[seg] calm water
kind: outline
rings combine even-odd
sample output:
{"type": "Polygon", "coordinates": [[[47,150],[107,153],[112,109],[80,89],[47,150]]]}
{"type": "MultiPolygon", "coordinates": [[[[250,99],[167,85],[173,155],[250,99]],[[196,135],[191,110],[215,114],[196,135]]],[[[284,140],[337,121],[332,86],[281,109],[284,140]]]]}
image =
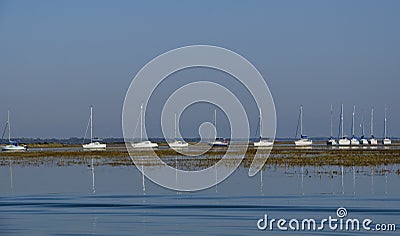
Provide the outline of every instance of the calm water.
{"type": "MultiPolygon", "coordinates": [[[[400,231],[400,176],[396,172],[400,166],[364,167],[345,168],[337,167],[305,167],[281,168],[267,167],[263,172],[251,178],[247,176],[248,169],[241,168],[225,181],[217,186],[203,191],[192,193],[181,193],[161,188],[142,177],[135,167],[121,167],[99,166],[95,165],[94,173],[87,165],[66,167],[48,166],[31,167],[9,166],[0,167],[0,235],[69,235],[78,234],[123,235],[177,234],[192,235],[251,235],[256,234],[307,235],[313,232],[291,231],[258,231],[257,220],[265,214],[274,218],[298,219],[309,218],[321,219],[330,216],[336,216],[337,207],[346,207],[350,218],[370,218],[379,223],[396,223],[398,232],[385,232],[384,235],[394,235],[400,231]]],[[[324,234],[363,234],[374,233],[365,231],[357,232],[330,231],[325,229],[324,234]]]]}

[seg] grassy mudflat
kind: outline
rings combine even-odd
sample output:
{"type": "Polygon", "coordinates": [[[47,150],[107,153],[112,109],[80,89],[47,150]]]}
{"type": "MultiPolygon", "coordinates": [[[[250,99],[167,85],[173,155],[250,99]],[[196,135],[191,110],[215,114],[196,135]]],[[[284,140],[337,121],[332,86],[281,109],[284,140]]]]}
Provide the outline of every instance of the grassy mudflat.
{"type": "MultiPolygon", "coordinates": [[[[277,146],[272,149],[266,165],[281,166],[368,166],[388,165],[400,164],[400,150],[396,145],[389,148],[378,147],[376,148],[349,148],[345,149],[329,148],[322,146],[309,149],[297,149],[293,147],[285,146],[277,146]]],[[[105,165],[118,166],[133,165],[128,153],[123,145],[113,145],[105,151],[84,151],[78,147],[68,147],[56,148],[50,147],[36,148],[32,148],[25,152],[0,152],[0,165],[8,165],[9,161],[13,161],[13,165],[30,166],[52,165],[63,166],[86,164],[92,159],[95,159],[97,165],[105,165]]],[[[173,166],[178,164],[184,169],[202,169],[211,166],[222,158],[227,149],[212,149],[204,155],[197,157],[182,156],[171,149],[161,148],[154,151],[165,162],[173,166]]],[[[242,167],[249,167],[253,160],[257,150],[250,147],[247,151],[245,159],[242,162],[242,167]]],[[[143,165],[157,165],[145,159],[149,156],[149,152],[142,150],[140,151],[135,151],[134,155],[138,157],[143,157],[143,165]]],[[[226,157],[227,160],[237,160],[238,157],[235,152],[226,157]]],[[[266,150],[260,150],[257,155],[266,155],[266,150]]],[[[241,149],[240,146],[236,148],[238,154],[241,149]]]]}

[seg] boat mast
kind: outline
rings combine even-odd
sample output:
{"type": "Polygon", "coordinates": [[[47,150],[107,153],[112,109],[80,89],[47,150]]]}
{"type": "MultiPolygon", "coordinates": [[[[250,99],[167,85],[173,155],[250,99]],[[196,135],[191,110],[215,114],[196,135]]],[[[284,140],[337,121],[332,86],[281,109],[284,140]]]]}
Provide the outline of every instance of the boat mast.
{"type": "Polygon", "coordinates": [[[217,112],[215,108],[214,113],[214,119],[215,133],[215,137],[217,137],[217,127],[216,116],[217,112]]]}
{"type": "Polygon", "coordinates": [[[143,104],[141,104],[140,111],[140,125],[141,131],[140,142],[142,141],[143,127],[143,104]]]}
{"type": "Polygon", "coordinates": [[[8,138],[9,142],[11,142],[10,127],[10,112],[8,109],[8,122],[7,120],[8,126],[8,138]]]}
{"type": "Polygon", "coordinates": [[[332,138],[333,137],[332,133],[333,133],[332,129],[333,123],[333,106],[331,103],[330,116],[330,137],[332,138]]]}
{"type": "Polygon", "coordinates": [[[259,120],[260,124],[259,122],[260,130],[260,140],[262,137],[262,119],[261,108],[259,108],[260,118],[260,122],[259,120]]]}
{"type": "Polygon", "coordinates": [[[91,161],[91,165],[92,181],[92,192],[94,193],[96,192],[95,187],[95,178],[94,161],[92,157],[91,161]]]}
{"type": "Polygon", "coordinates": [[[93,107],[91,104],[90,109],[90,129],[91,141],[92,144],[93,140],[93,127],[92,129],[93,125],[93,111],[92,113],[93,109],[93,107]]]}
{"type": "Polygon", "coordinates": [[[300,111],[300,127],[301,139],[303,136],[303,107],[301,104],[300,111]]]}
{"type": "Polygon", "coordinates": [[[385,104],[385,109],[384,124],[384,137],[386,140],[387,136],[387,113],[386,115],[387,111],[387,108],[385,104]]]}
{"type": "Polygon", "coordinates": [[[344,135],[343,122],[343,103],[341,106],[341,136],[343,139],[344,135]]]}
{"type": "Polygon", "coordinates": [[[373,134],[373,125],[374,113],[374,109],[372,106],[371,113],[371,128],[370,126],[371,130],[371,137],[375,136],[373,134]]]}
{"type": "Polygon", "coordinates": [[[361,122],[362,134],[363,139],[364,137],[364,113],[362,113],[361,122]]]}
{"type": "Polygon", "coordinates": [[[356,136],[355,135],[354,121],[355,111],[355,105],[353,106],[352,121],[352,137],[356,136]]]}
{"type": "Polygon", "coordinates": [[[174,117],[174,125],[175,139],[177,138],[177,121],[176,123],[177,120],[176,119],[177,117],[175,112],[174,117]]]}

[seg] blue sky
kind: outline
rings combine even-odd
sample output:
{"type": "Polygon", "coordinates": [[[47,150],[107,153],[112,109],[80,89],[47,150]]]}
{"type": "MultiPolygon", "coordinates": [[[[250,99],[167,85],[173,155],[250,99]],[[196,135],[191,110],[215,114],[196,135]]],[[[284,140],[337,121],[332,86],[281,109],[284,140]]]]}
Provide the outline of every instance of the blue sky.
{"type": "MultiPolygon", "coordinates": [[[[329,110],[331,102],[335,109],[335,131],[337,130],[338,110],[341,103],[345,104],[345,128],[350,132],[350,115],[353,104],[357,106],[357,124],[361,119],[360,111],[365,111],[365,121],[369,123],[369,108],[375,107],[375,132],[377,136],[382,136],[384,103],[388,105],[389,135],[400,136],[398,93],[400,86],[400,58],[399,1],[196,1],[147,1],[140,3],[132,1],[4,1],[0,2],[0,123],[6,121],[7,109],[11,110],[14,137],[58,137],[83,136],[87,122],[89,105],[93,104],[95,108],[95,135],[103,137],[121,137],[121,112],[125,93],[132,79],[139,69],[156,56],[174,48],[196,44],[208,44],[228,48],[242,55],[252,62],[265,78],[275,101],[278,122],[277,137],[294,137],[300,103],[304,105],[304,119],[305,132],[311,136],[329,136],[329,110]]],[[[189,136],[196,135],[197,125],[183,120],[189,136]]],[[[148,127],[152,136],[160,136],[158,125],[148,127]]],[[[193,70],[192,78],[200,78],[202,74],[193,70]]],[[[221,125],[221,134],[225,133],[228,126],[221,125]]],[[[148,122],[158,122],[156,118],[148,122]]]]}

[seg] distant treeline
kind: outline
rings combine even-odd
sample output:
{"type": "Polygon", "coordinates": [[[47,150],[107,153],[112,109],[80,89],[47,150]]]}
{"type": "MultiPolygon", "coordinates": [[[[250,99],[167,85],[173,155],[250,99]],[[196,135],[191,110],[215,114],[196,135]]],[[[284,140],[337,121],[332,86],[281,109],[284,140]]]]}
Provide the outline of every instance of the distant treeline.
{"type": "MultiPolygon", "coordinates": [[[[13,138],[13,140],[17,141],[24,144],[50,144],[54,143],[65,144],[82,144],[85,140],[85,144],[86,143],[91,141],[87,138],[85,139],[77,137],[72,137],[63,139],[55,138],[27,138],[21,137],[23,138],[13,138]]],[[[113,143],[117,144],[120,143],[124,143],[124,138],[104,138],[102,139],[94,139],[94,141],[99,141],[107,143],[113,143]]],[[[166,140],[163,138],[149,138],[150,141],[160,143],[166,143],[166,140]]],[[[275,138],[276,141],[286,142],[290,142],[296,140],[293,138],[275,138]]],[[[185,142],[200,142],[199,136],[194,138],[185,138],[185,142]]],[[[326,141],[330,137],[310,137],[314,141],[326,141]]],[[[0,143],[8,143],[8,139],[0,139],[0,143]]],[[[258,138],[251,138],[249,142],[257,141],[260,139],[258,138]]],[[[395,137],[391,137],[392,140],[400,140],[400,138],[395,137]]],[[[234,141],[244,141],[247,139],[238,139],[234,141]]],[[[138,139],[133,141],[139,141],[138,139]]]]}

